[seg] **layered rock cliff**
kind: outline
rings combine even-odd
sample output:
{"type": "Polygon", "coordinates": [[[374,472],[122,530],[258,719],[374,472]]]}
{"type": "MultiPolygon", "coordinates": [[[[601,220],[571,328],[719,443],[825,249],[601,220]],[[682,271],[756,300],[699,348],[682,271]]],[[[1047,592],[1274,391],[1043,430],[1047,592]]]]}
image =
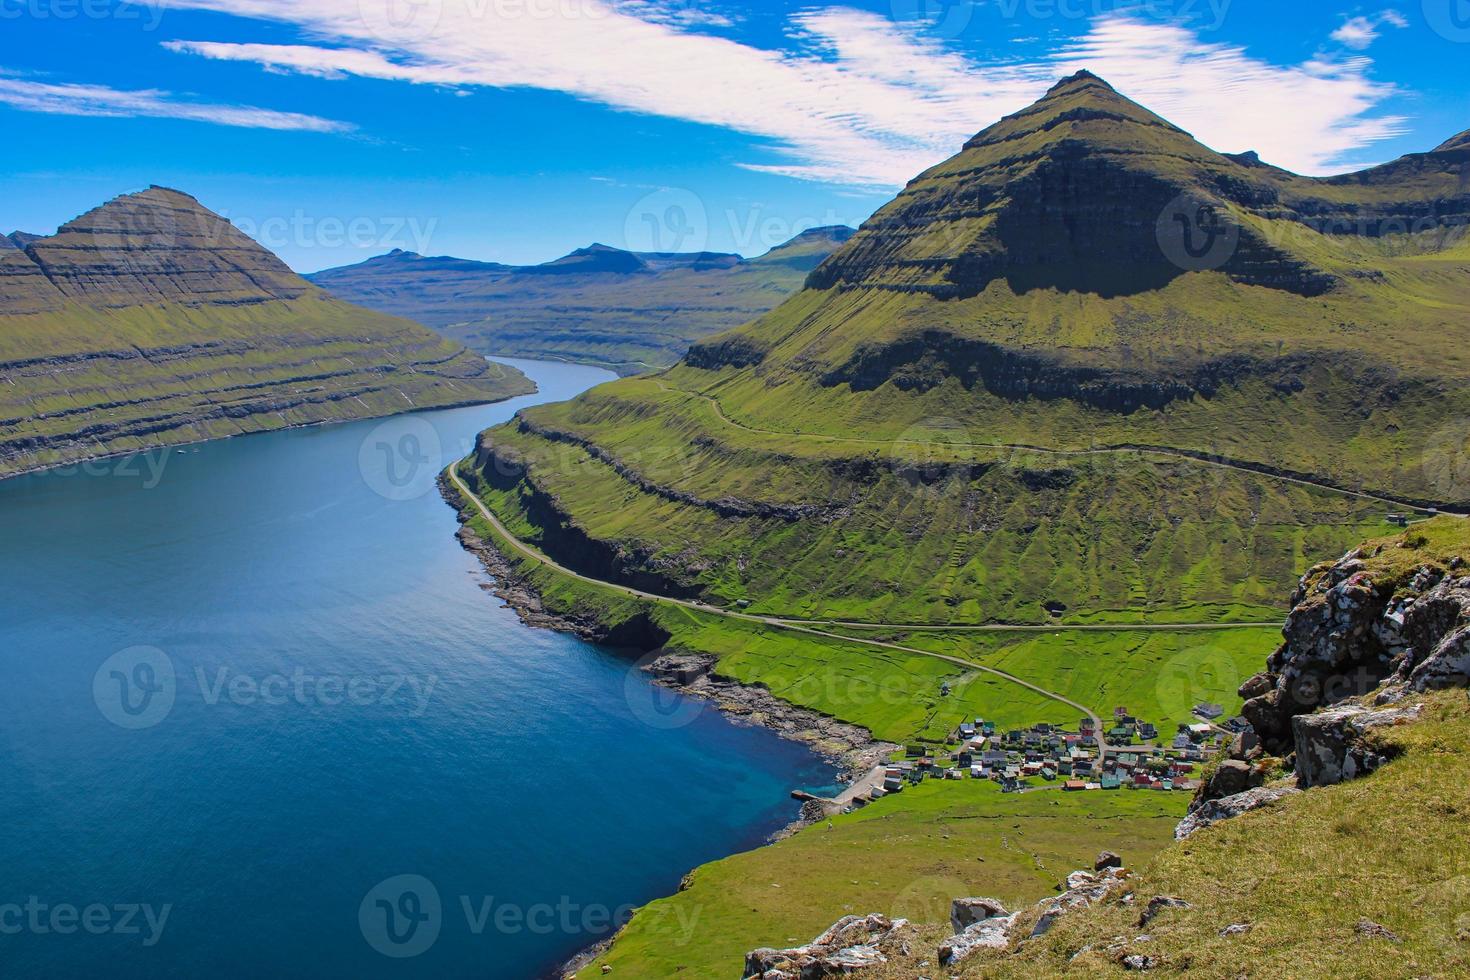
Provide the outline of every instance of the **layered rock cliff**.
{"type": "Polygon", "coordinates": [[[118,198],[64,225],[53,237],[13,236],[0,260],[0,476],[105,455],[281,427],[492,400],[532,390],[520,373],[488,362],[410,322],[387,317],[333,299],[289,270],[280,260],[187,194],[157,187],[118,198]]]}

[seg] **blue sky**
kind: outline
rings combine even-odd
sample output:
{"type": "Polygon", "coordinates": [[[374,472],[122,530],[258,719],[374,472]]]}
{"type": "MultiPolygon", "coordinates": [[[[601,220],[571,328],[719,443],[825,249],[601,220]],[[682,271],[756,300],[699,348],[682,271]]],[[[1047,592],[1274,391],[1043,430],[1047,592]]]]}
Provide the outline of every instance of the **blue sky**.
{"type": "Polygon", "coordinates": [[[1434,146],[1470,126],[1470,0],[1408,0],[1395,4],[1282,3],[1263,0],[890,0],[834,4],[674,0],[0,0],[0,127],[8,154],[0,185],[0,226],[43,233],[108,198],[155,182],[191,192],[305,272],[355,261],[394,247],[508,262],[541,262],[593,241],[634,248],[763,251],[812,224],[859,223],[919,170],[948,156],[972,133],[1037,98],[1057,78],[1086,66],[1223,152],[1257,149],[1270,161],[1306,173],[1338,173],[1434,146]]]}

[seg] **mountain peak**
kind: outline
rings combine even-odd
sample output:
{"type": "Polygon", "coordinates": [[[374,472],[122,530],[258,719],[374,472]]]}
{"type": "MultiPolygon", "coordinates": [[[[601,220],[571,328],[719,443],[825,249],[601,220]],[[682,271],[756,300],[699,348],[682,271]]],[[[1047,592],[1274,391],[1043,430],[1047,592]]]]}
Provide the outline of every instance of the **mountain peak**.
{"type": "Polygon", "coordinates": [[[1090,71],[1084,69],[1055,83],[1045,96],[1049,98],[1090,88],[1096,88],[1109,93],[1117,92],[1108,82],[1090,71]]]}
{"type": "Polygon", "coordinates": [[[171,302],[187,305],[237,305],[298,298],[311,288],[275,256],[189,194],[154,184],[145,190],[119,196],[63,225],[55,235],[30,242],[25,251],[64,296],[100,307],[117,307],[171,302]]]}
{"type": "Polygon", "coordinates": [[[1470,129],[1453,137],[1436,148],[1435,152],[1444,152],[1470,149],[1470,129]]]}

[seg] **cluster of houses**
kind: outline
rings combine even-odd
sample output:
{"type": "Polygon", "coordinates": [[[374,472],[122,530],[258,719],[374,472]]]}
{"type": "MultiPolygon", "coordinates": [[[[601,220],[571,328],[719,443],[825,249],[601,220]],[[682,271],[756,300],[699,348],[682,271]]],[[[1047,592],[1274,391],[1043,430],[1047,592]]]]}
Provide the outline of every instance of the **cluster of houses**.
{"type": "Polygon", "coordinates": [[[1057,783],[1066,791],[1145,789],[1162,791],[1193,790],[1199,785],[1195,773],[1226,736],[1213,724],[1206,722],[1181,724],[1171,743],[1162,749],[1143,744],[1130,751],[1136,742],[1159,742],[1157,726],[1138,720],[1122,707],[1115,710],[1112,727],[1102,733],[1091,718],[1082,719],[1075,730],[1042,722],[1025,729],[999,730],[995,724],[980,718],[960,724],[952,744],[939,753],[934,746],[911,745],[905,749],[906,758],[886,767],[882,787],[872,790],[873,799],[927,779],[986,779],[999,783],[1006,793],[1057,783]]]}

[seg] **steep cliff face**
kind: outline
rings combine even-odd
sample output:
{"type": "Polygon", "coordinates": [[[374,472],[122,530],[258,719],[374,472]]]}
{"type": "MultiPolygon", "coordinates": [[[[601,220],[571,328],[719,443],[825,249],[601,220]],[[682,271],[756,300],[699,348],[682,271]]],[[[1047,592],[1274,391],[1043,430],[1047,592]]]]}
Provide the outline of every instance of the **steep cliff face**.
{"type": "Polygon", "coordinates": [[[492,400],[532,390],[521,374],[486,361],[416,325],[336,301],[289,270],[280,260],[186,194],[157,187],[116,199],[64,225],[53,237],[8,237],[13,247],[0,251],[0,476],[96,456],[280,427],[387,414],[418,408],[492,400]]]}

